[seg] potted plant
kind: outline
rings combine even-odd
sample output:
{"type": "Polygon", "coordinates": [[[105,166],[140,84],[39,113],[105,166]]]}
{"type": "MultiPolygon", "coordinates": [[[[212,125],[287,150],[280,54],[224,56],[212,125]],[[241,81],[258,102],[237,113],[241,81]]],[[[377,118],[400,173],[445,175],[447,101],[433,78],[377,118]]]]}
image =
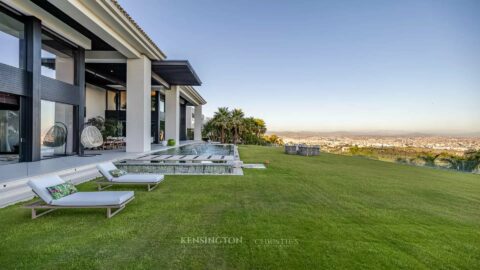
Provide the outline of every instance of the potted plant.
{"type": "Polygon", "coordinates": [[[176,145],[176,141],[173,139],[168,139],[167,145],[170,146],[175,146],[176,145]]]}

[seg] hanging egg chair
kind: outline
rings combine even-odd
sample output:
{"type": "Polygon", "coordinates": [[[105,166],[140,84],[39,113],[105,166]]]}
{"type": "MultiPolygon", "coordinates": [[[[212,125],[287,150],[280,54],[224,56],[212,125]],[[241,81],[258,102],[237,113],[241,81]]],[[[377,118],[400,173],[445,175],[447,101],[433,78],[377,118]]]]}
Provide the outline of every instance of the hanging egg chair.
{"type": "Polygon", "coordinates": [[[103,143],[103,138],[101,133],[99,129],[94,126],[86,126],[83,130],[81,134],[81,142],[84,148],[95,148],[101,146],[103,143]]]}

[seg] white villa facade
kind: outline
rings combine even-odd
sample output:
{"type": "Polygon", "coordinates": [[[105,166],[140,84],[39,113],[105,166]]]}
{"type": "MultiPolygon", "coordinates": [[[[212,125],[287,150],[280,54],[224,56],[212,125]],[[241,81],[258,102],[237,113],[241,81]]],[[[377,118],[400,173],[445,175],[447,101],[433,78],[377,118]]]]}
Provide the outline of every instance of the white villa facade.
{"type": "Polygon", "coordinates": [[[42,142],[46,132],[59,122],[67,130],[68,138],[65,148],[66,155],[84,154],[84,150],[80,141],[80,134],[87,120],[98,116],[121,123],[121,136],[126,137],[126,152],[149,152],[153,143],[158,143],[162,136],[165,140],[172,139],[178,142],[190,139],[201,140],[202,118],[202,106],[207,103],[194,87],[202,83],[187,60],[167,60],[166,56],[115,0],[0,0],[0,156],[18,157],[16,162],[30,162],[42,160],[47,146],[42,142]],[[187,130],[193,131],[193,138],[187,138],[187,130]]]}

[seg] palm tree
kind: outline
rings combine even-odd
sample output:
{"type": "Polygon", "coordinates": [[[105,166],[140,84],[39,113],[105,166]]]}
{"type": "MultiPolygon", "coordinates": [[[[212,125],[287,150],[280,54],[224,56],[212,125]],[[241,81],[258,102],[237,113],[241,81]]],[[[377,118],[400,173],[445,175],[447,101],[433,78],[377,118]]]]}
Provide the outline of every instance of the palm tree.
{"type": "Polygon", "coordinates": [[[213,122],[213,119],[209,119],[204,125],[202,131],[203,137],[207,137],[211,140],[215,141],[218,140],[218,131],[216,127],[213,122]]]}
{"type": "Polygon", "coordinates": [[[267,129],[266,128],[266,126],[265,121],[262,119],[256,118],[254,119],[255,125],[255,131],[257,136],[260,137],[260,135],[266,134],[265,133],[267,129]]]}
{"type": "Polygon", "coordinates": [[[233,129],[234,136],[233,137],[233,143],[236,144],[237,144],[239,136],[241,129],[243,129],[244,119],[244,114],[242,110],[240,109],[234,109],[231,113],[231,125],[233,129]]]}
{"type": "Polygon", "coordinates": [[[230,125],[231,112],[229,111],[228,107],[220,107],[217,112],[215,112],[213,119],[213,125],[220,129],[220,141],[225,144],[225,133],[228,129],[230,125]]]}

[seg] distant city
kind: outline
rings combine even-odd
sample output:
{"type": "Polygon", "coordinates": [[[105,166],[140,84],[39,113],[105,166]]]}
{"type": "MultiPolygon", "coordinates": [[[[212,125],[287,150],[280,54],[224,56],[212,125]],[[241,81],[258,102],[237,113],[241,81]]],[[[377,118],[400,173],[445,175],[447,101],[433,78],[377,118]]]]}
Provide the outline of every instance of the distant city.
{"type": "Polygon", "coordinates": [[[392,134],[384,135],[373,135],[343,132],[331,132],[327,133],[317,132],[271,132],[282,138],[285,143],[320,145],[325,150],[333,149],[347,151],[352,146],[364,147],[393,148],[418,148],[442,151],[457,152],[459,153],[472,150],[480,150],[480,136],[463,136],[416,134],[402,134],[396,135],[392,134]]]}

